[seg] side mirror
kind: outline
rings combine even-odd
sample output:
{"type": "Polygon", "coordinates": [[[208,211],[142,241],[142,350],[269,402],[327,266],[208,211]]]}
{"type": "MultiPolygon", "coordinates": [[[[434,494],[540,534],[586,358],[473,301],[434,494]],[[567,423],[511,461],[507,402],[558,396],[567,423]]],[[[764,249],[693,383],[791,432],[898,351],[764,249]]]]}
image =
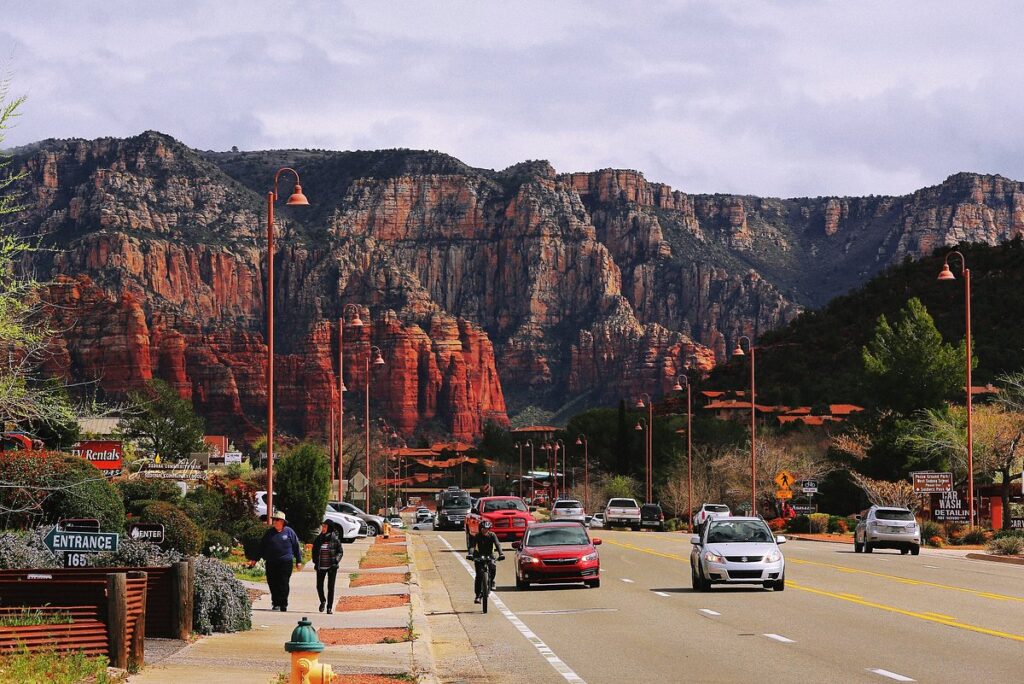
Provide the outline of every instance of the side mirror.
{"type": "Polygon", "coordinates": [[[777,535],[775,538],[777,544],[782,544],[786,543],[787,540],[785,536],[781,535],[777,535]]]}
{"type": "Polygon", "coordinates": [[[599,538],[592,538],[591,543],[595,546],[601,545],[603,541],[599,538]]]}
{"type": "Polygon", "coordinates": [[[857,515],[854,515],[854,519],[860,521],[862,518],[863,517],[859,514],[855,514],[857,515]]]}
{"type": "Polygon", "coordinates": [[[695,534],[690,536],[690,543],[693,545],[700,545],[701,541],[700,535],[695,534]]]}
{"type": "Polygon", "coordinates": [[[511,548],[515,550],[520,550],[522,547],[522,542],[518,541],[515,541],[511,543],[511,548]]]}

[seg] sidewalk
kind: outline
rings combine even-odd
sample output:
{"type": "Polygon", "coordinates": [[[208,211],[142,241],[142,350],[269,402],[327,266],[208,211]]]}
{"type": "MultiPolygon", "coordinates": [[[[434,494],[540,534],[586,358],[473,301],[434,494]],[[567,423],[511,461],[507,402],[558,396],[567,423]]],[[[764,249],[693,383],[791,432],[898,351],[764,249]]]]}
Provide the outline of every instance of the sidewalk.
{"type": "MultiPolygon", "coordinates": [[[[406,543],[379,545],[369,538],[348,545],[338,573],[335,601],[339,604],[345,596],[409,595],[409,604],[377,609],[336,611],[331,615],[318,612],[319,601],[315,584],[316,576],[311,563],[292,575],[288,613],[272,612],[268,593],[253,603],[253,629],[246,632],[206,636],[156,664],[129,678],[129,684],[174,684],[203,680],[225,684],[250,684],[277,681],[278,674],[289,672],[290,658],[283,648],[301,617],[309,617],[324,643],[373,639],[376,633],[357,632],[356,628],[385,629],[390,634],[406,635],[411,627],[414,640],[395,643],[371,643],[363,645],[327,645],[320,657],[321,662],[332,665],[335,673],[343,675],[375,674],[414,675],[426,682],[434,681],[422,598],[417,584],[408,582],[380,584],[356,588],[350,587],[352,573],[363,575],[407,573],[408,565],[359,570],[359,563],[375,545],[379,547],[371,556],[380,556],[385,546],[392,552],[409,551],[406,543]]],[[[389,682],[388,678],[344,678],[340,681],[389,682]]],[[[247,583],[251,587],[265,590],[267,586],[247,583]]]]}

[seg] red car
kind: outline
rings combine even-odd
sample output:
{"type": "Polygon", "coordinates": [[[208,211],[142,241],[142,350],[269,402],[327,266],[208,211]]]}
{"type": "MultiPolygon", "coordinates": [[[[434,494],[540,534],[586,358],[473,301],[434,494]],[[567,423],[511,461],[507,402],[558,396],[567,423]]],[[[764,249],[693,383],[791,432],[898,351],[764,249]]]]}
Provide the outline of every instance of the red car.
{"type": "Polygon", "coordinates": [[[557,522],[553,523],[539,523],[531,526],[521,542],[511,544],[516,551],[516,588],[522,590],[535,583],[574,583],[581,582],[592,588],[600,587],[600,560],[596,547],[602,543],[599,538],[589,538],[586,527],[576,522],[557,522]]]}
{"type": "Polygon", "coordinates": [[[528,528],[534,521],[523,500],[517,497],[507,496],[481,497],[467,517],[465,523],[467,542],[468,546],[470,536],[477,534],[481,520],[490,520],[492,524],[492,530],[499,540],[521,539],[528,528]]]}

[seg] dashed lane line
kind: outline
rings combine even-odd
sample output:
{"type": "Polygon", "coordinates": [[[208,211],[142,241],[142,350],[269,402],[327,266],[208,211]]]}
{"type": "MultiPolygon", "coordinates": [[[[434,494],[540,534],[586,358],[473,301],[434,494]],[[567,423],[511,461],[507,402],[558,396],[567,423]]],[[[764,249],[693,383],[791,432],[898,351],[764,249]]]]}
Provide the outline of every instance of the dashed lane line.
{"type": "Polygon", "coordinates": [[[671,594],[664,592],[656,591],[652,592],[661,597],[670,598],[671,598],[671,594]]]}
{"type": "Polygon", "coordinates": [[[627,578],[620,578],[621,581],[625,583],[635,583],[635,581],[631,579],[627,578]]]}
{"type": "Polygon", "coordinates": [[[916,680],[890,671],[878,668],[867,668],[867,671],[896,681],[905,682],[915,682],[916,680]]]}
{"type": "MultiPolygon", "coordinates": [[[[536,649],[540,654],[551,666],[557,672],[568,682],[575,684],[586,684],[584,680],[553,652],[551,648],[525,625],[520,618],[507,607],[497,594],[493,593],[489,596],[491,602],[536,649]]],[[[453,555],[470,575],[474,577],[474,570],[459,553],[453,555]]],[[[454,548],[442,535],[438,538],[453,552],[454,548]]]]}
{"type": "Polygon", "coordinates": [[[699,612],[709,616],[721,616],[721,613],[710,609],[703,608],[698,611],[699,612]]]}
{"type": "Polygon", "coordinates": [[[795,641],[781,635],[772,633],[767,633],[762,635],[768,638],[779,642],[788,644],[795,643],[795,641]]]}

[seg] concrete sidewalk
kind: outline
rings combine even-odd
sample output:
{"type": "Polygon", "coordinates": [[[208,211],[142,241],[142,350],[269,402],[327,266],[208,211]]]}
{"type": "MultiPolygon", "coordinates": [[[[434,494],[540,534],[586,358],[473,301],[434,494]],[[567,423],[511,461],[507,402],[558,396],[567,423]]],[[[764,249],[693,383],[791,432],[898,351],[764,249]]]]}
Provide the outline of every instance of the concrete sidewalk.
{"type": "MultiPolygon", "coordinates": [[[[268,593],[253,603],[253,629],[246,632],[205,636],[169,657],[129,678],[130,684],[174,684],[205,679],[223,684],[250,684],[276,681],[278,674],[289,672],[290,658],[283,649],[299,619],[307,616],[316,628],[406,627],[411,625],[416,638],[412,642],[350,646],[327,646],[321,656],[321,661],[332,665],[336,674],[400,674],[415,675],[425,682],[433,681],[431,656],[428,646],[427,626],[418,584],[389,584],[350,590],[350,573],[359,572],[358,564],[375,542],[371,538],[348,545],[338,573],[335,602],[345,595],[393,593],[410,593],[410,605],[375,610],[336,612],[331,615],[318,612],[319,600],[316,590],[316,576],[311,563],[292,575],[288,613],[272,612],[268,593]]],[[[266,584],[249,586],[266,590],[266,584]]],[[[384,570],[370,570],[362,573],[378,573],[384,570]]],[[[403,566],[396,571],[404,572],[408,569],[403,566]]]]}

